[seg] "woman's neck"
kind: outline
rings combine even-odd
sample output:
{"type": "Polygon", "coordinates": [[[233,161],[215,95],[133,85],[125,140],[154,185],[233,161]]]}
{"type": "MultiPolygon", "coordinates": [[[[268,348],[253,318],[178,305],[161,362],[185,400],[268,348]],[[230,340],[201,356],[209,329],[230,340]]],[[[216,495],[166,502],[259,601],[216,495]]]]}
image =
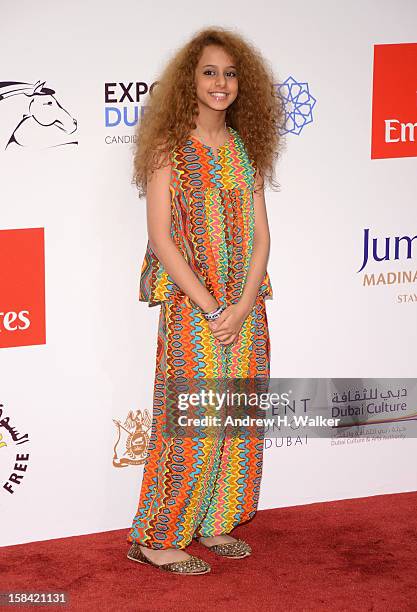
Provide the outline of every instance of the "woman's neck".
{"type": "Polygon", "coordinates": [[[208,142],[216,144],[217,143],[222,143],[228,136],[228,131],[225,123],[221,128],[215,131],[211,132],[202,129],[197,125],[196,129],[191,131],[191,134],[199,139],[204,142],[208,142]]]}
{"type": "Polygon", "coordinates": [[[226,112],[218,112],[204,107],[199,109],[199,115],[194,117],[194,120],[196,127],[191,133],[196,136],[200,137],[201,139],[215,142],[223,140],[227,133],[226,122],[226,112]]]}

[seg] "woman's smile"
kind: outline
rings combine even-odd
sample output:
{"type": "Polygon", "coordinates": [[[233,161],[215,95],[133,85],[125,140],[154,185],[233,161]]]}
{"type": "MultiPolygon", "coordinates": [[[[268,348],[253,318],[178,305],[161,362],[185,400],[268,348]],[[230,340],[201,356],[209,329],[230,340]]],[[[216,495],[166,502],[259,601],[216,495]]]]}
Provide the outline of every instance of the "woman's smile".
{"type": "Polygon", "coordinates": [[[224,100],[226,99],[229,94],[228,92],[209,92],[209,94],[217,100],[219,101],[224,100]]]}

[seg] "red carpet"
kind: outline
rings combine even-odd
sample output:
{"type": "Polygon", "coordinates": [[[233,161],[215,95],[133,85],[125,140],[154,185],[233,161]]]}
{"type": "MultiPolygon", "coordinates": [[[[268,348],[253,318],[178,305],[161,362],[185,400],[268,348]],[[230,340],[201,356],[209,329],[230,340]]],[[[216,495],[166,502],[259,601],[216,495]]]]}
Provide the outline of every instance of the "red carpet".
{"type": "MultiPolygon", "coordinates": [[[[271,510],[259,511],[253,520],[235,530],[233,535],[246,539],[253,548],[253,556],[242,560],[220,559],[195,542],[188,550],[212,563],[212,572],[204,576],[176,576],[131,561],[126,558],[128,547],[125,537],[127,529],[91,535],[74,537],[6,547],[1,548],[0,575],[0,591],[27,590],[68,591],[70,606],[37,606],[31,609],[52,610],[159,611],[198,612],[226,610],[230,612],[323,611],[417,611],[417,493],[404,493],[271,510]]],[[[21,606],[9,609],[30,609],[21,606]]]]}

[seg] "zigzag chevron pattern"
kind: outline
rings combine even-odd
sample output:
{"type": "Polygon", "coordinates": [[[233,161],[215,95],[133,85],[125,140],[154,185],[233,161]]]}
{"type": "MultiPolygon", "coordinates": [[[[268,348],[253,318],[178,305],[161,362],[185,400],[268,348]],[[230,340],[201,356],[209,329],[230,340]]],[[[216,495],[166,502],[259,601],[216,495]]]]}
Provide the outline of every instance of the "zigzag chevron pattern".
{"type": "MultiPolygon", "coordinates": [[[[263,440],[261,433],[243,437],[227,437],[219,430],[218,435],[175,438],[165,434],[171,403],[167,382],[174,379],[187,388],[187,381],[213,379],[270,378],[270,341],[264,298],[273,296],[268,273],[259,291],[254,307],[246,319],[236,341],[228,347],[221,346],[215,339],[200,309],[183,294],[162,267],[148,246],[141,273],[140,299],[152,305],[161,303],[158,327],[152,427],[137,511],[127,538],[128,542],[136,541],[151,548],[185,548],[194,537],[228,533],[237,525],[252,518],[257,509],[262,472],[263,440]]],[[[221,303],[230,304],[238,300],[243,289],[253,247],[254,223],[253,198],[253,170],[238,132],[229,127],[231,138],[219,151],[219,159],[215,161],[211,149],[193,138],[173,152],[172,195],[172,235],[178,247],[199,278],[221,303]]]]}
{"type": "MultiPolygon", "coordinates": [[[[238,301],[242,293],[252,254],[254,235],[254,207],[253,194],[255,170],[247,154],[243,141],[237,131],[229,127],[230,140],[218,149],[218,161],[211,149],[193,137],[171,152],[172,178],[170,187],[171,199],[171,235],[179,250],[199,279],[221,304],[229,305],[238,301]]],[[[196,307],[167,273],[151,248],[148,242],[141,270],[139,288],[139,301],[144,301],[153,306],[168,300],[183,303],[190,307],[196,307]]],[[[258,292],[266,299],[273,299],[273,291],[267,271],[258,292]]]]}

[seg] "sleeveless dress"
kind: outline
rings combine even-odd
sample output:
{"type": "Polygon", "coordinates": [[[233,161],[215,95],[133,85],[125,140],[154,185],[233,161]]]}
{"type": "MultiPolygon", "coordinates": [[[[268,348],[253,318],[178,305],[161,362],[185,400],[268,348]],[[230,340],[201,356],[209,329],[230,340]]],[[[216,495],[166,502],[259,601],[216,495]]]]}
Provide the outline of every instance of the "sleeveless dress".
{"type": "MultiPolygon", "coordinates": [[[[237,338],[231,345],[221,345],[214,337],[201,311],[169,276],[148,243],[140,274],[139,300],[148,302],[149,306],[161,304],[158,327],[152,425],[138,505],[127,539],[154,549],[186,547],[194,537],[205,537],[228,533],[239,524],[253,517],[258,506],[263,458],[263,436],[229,437],[167,437],[165,431],[167,415],[167,379],[270,378],[270,343],[265,301],[273,297],[271,282],[267,271],[259,290],[254,306],[244,322],[237,338]]],[[[192,136],[171,152],[171,237],[193,271],[221,305],[237,303],[243,291],[253,249],[254,227],[254,202],[253,195],[255,172],[239,133],[229,126],[229,140],[219,148],[217,160],[212,149],[192,136]]]]}

